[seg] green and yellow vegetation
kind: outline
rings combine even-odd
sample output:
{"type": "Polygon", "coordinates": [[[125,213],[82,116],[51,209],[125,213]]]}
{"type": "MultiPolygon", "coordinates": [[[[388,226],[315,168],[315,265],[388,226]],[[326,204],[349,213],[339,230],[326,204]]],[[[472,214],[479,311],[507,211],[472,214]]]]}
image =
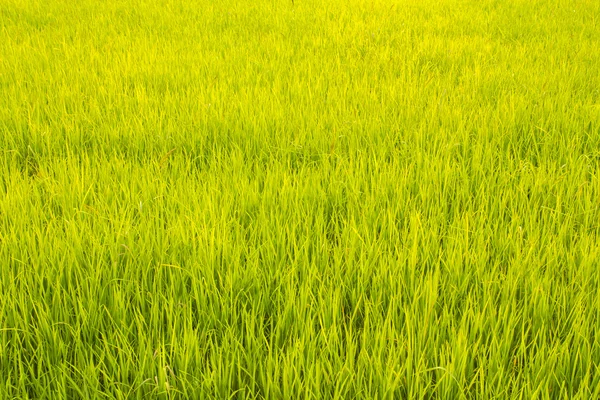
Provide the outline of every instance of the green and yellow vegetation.
{"type": "Polygon", "coordinates": [[[598,0],[257,0],[0,0],[0,398],[5,399],[262,399],[587,399],[600,398],[600,7],[598,0]]]}

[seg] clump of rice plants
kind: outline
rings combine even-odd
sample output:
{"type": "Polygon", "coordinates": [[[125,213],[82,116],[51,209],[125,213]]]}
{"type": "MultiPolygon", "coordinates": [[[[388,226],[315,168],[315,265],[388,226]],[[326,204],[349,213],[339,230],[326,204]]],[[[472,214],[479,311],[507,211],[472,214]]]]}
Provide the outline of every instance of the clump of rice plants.
{"type": "Polygon", "coordinates": [[[600,2],[589,0],[458,0],[240,1],[128,0],[118,1],[2,0],[0,10],[0,397],[7,399],[421,399],[556,398],[591,399],[600,397],[600,124],[600,2]]]}

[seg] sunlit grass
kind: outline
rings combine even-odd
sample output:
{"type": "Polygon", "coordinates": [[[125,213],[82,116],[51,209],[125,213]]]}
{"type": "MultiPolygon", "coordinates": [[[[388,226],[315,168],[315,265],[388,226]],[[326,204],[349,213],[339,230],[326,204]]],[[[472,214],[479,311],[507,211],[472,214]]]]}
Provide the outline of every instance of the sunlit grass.
{"type": "Polygon", "coordinates": [[[284,1],[82,0],[0,0],[0,398],[168,398],[364,399],[421,398],[600,398],[600,323],[600,2],[589,0],[508,1],[306,0],[284,1]]]}

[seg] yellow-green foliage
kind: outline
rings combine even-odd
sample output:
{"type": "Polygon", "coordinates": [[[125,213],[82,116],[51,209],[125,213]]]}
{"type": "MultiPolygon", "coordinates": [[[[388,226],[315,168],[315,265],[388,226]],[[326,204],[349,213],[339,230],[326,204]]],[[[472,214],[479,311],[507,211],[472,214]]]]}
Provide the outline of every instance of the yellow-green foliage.
{"type": "Polygon", "coordinates": [[[4,399],[145,398],[385,399],[600,398],[600,32],[600,2],[594,0],[59,0],[0,0],[0,397],[4,399]]]}

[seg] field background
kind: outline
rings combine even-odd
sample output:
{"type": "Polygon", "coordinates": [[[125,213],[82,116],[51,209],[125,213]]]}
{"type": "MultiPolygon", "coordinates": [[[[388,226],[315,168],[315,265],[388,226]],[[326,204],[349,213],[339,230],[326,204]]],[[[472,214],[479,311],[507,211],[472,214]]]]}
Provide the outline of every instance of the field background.
{"type": "Polygon", "coordinates": [[[389,399],[600,398],[600,2],[593,0],[435,0],[302,0],[286,1],[214,0],[0,0],[0,395],[3,399],[144,398],[389,399]]]}

